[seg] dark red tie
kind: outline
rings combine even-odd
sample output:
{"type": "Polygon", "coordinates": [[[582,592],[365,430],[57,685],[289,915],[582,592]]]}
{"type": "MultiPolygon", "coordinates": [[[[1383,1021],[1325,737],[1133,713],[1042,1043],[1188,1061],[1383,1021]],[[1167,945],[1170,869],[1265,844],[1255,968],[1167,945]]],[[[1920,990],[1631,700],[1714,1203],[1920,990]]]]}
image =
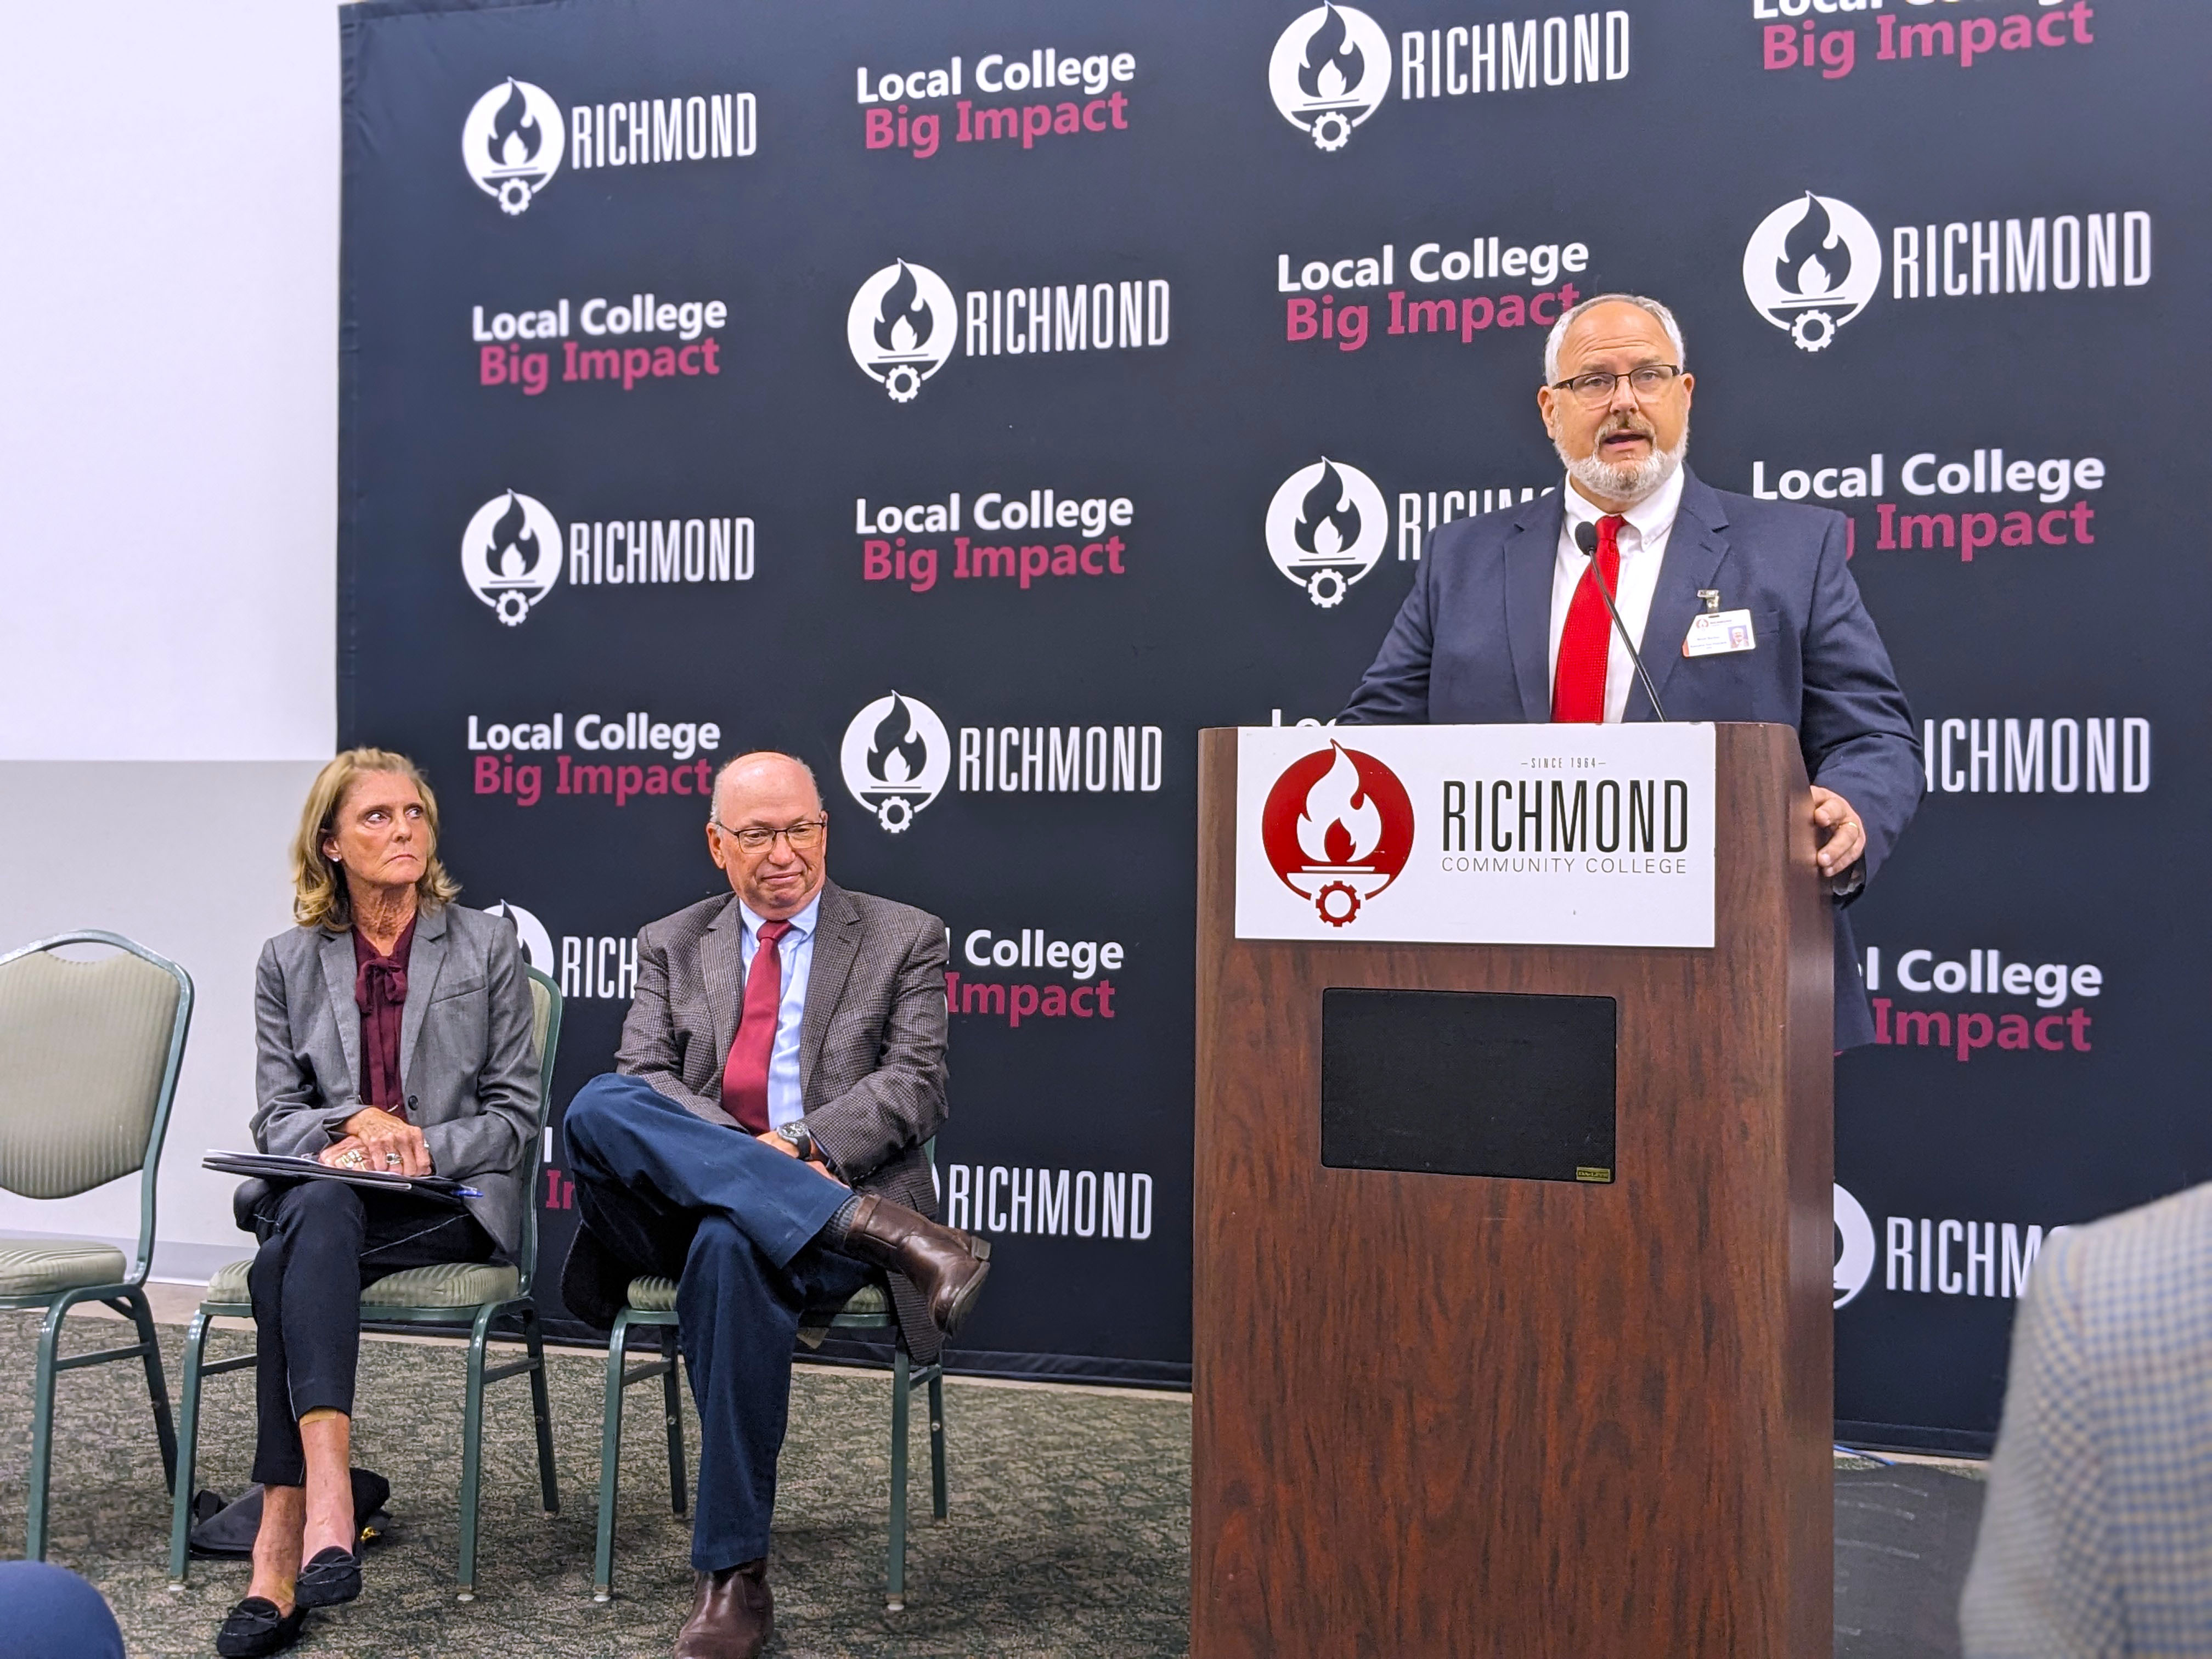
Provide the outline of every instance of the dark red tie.
{"type": "Polygon", "coordinates": [[[739,1025],[727,1059],[722,1079],[722,1107],[744,1129],[757,1135],[769,1132],[768,1084],[782,991],[782,977],[779,941],[792,926],[787,920],[763,922],[752,963],[745,979],[739,1025]]]}
{"type": "Polygon", "coordinates": [[[1606,684],[1613,625],[1605,599],[1595,584],[1601,577],[1617,604],[1620,558],[1617,533],[1626,520],[1617,514],[1599,519],[1597,549],[1574,591],[1560,640],[1554,677],[1552,718],[1554,722],[1602,723],[1606,714],[1606,684]]]}

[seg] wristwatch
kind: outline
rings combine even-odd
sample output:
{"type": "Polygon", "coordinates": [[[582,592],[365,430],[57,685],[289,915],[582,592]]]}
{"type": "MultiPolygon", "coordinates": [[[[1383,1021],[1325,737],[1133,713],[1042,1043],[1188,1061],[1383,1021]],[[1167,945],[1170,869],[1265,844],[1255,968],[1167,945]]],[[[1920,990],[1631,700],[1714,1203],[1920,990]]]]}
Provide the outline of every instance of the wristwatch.
{"type": "Polygon", "coordinates": [[[795,1121],[776,1128],[775,1133],[791,1145],[800,1160],[811,1160],[816,1156],[816,1148],[813,1138],[803,1121],[795,1121]]]}

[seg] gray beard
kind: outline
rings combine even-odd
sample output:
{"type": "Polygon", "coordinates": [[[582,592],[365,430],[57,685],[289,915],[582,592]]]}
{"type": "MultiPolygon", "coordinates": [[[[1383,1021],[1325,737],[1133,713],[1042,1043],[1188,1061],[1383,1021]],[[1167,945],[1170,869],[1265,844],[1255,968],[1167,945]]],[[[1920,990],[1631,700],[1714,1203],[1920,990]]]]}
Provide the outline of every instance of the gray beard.
{"type": "Polygon", "coordinates": [[[1641,461],[1626,466],[1603,462],[1595,453],[1577,459],[1568,459],[1562,449],[1558,452],[1570,477],[1592,496],[1634,505],[1648,497],[1667,483],[1683,463],[1689,434],[1686,428],[1673,449],[1661,452],[1656,448],[1641,461]]]}

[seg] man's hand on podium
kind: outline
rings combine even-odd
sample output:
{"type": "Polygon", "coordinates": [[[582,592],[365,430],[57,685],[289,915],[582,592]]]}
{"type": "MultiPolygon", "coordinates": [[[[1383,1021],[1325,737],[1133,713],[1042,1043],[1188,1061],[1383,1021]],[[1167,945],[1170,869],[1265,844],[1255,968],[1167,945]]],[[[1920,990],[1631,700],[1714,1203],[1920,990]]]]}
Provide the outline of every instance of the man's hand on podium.
{"type": "Polygon", "coordinates": [[[1866,839],[1856,813],[1847,800],[1836,792],[1814,785],[1811,789],[1815,827],[1826,834],[1815,855],[1821,872],[1838,895],[1850,892],[1862,884],[1854,869],[1865,851],[1866,839]]]}

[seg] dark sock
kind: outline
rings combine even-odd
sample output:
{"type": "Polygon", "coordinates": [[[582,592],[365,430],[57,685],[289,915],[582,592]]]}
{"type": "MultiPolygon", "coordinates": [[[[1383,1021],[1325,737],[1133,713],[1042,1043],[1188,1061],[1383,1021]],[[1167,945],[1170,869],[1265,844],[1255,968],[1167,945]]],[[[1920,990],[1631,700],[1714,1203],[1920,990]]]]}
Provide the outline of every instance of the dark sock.
{"type": "Polygon", "coordinates": [[[823,1228],[819,1237],[825,1245],[833,1249],[841,1248],[845,1243],[854,1218],[861,1202],[861,1194],[855,1193],[848,1197],[823,1228]]]}

